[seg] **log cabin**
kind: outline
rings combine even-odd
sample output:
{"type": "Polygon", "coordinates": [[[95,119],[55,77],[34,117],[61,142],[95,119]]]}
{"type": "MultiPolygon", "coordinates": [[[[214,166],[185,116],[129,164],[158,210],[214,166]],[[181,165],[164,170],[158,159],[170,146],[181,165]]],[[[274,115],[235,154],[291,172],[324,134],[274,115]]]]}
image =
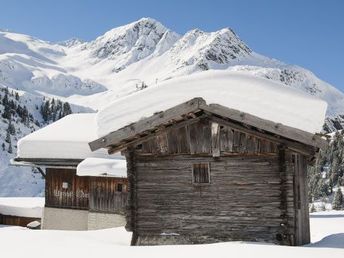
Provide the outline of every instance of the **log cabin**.
{"type": "Polygon", "coordinates": [[[12,161],[12,165],[23,166],[29,166],[37,168],[45,179],[45,206],[43,211],[42,228],[47,229],[70,230],[83,230],[107,228],[125,225],[124,216],[128,193],[125,159],[117,157],[111,158],[105,151],[91,152],[87,143],[96,136],[95,114],[71,114],[49,125],[22,138],[18,143],[17,157],[12,161]]]}
{"type": "Polygon", "coordinates": [[[154,114],[111,132],[89,143],[93,152],[105,147],[111,155],[119,151],[126,156],[129,191],[126,230],[133,232],[132,245],[182,244],[209,243],[235,240],[268,242],[284,245],[302,245],[310,242],[310,234],[307,189],[307,166],[312,164],[319,149],[326,145],[326,141],[319,136],[302,130],[268,120],[218,104],[207,104],[203,98],[196,98],[154,114]]]}

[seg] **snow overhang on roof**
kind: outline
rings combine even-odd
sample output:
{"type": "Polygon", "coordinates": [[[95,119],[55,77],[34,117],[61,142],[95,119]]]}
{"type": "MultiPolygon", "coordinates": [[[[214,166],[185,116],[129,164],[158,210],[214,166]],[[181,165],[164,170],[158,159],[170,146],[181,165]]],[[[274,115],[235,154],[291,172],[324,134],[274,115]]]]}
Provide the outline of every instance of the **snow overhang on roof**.
{"type": "Polygon", "coordinates": [[[123,158],[114,159],[96,158],[86,158],[85,160],[80,163],[77,167],[77,173],[75,173],[79,176],[103,176],[121,178],[127,178],[127,173],[126,160],[123,158]]]}
{"type": "Polygon", "coordinates": [[[322,145],[323,141],[312,140],[313,136],[322,130],[327,107],[326,102],[280,83],[250,75],[225,71],[207,71],[200,73],[171,79],[133,94],[127,97],[116,100],[102,110],[97,113],[97,140],[90,142],[91,149],[96,150],[100,148],[108,147],[113,143],[110,139],[117,133],[117,139],[128,139],[138,132],[139,125],[144,128],[153,127],[162,122],[169,123],[168,110],[175,110],[183,102],[185,110],[179,110],[179,116],[184,112],[200,109],[216,111],[216,107],[230,112],[221,115],[246,124],[251,124],[263,130],[314,146],[318,144],[322,145]],[[198,107],[196,103],[189,106],[184,104],[197,96],[203,99],[198,107]],[[305,142],[298,135],[299,133],[309,139],[305,142]],[[296,136],[293,136],[287,132],[294,132],[296,136]],[[264,123],[257,125],[257,120],[264,123]]]}
{"type": "Polygon", "coordinates": [[[270,121],[242,112],[216,104],[207,105],[204,99],[200,98],[195,98],[164,111],[129,125],[111,133],[94,141],[89,143],[92,150],[96,150],[100,148],[111,148],[110,152],[113,153],[123,149],[144,137],[149,137],[153,134],[157,133],[161,126],[168,127],[182,121],[187,121],[190,117],[194,117],[201,113],[206,113],[211,114],[237,122],[258,130],[269,134],[281,136],[285,139],[297,142],[309,146],[320,148],[325,147],[327,143],[326,140],[319,136],[302,130],[270,121]]]}
{"type": "Polygon", "coordinates": [[[95,152],[91,151],[87,143],[97,137],[96,126],[95,113],[85,113],[83,114],[72,114],[65,117],[22,138],[18,142],[17,156],[14,160],[14,162],[21,162],[22,164],[29,163],[42,165],[46,164],[59,166],[68,165],[76,166],[79,162],[88,157],[108,157],[106,150],[99,150],[95,152]]]}

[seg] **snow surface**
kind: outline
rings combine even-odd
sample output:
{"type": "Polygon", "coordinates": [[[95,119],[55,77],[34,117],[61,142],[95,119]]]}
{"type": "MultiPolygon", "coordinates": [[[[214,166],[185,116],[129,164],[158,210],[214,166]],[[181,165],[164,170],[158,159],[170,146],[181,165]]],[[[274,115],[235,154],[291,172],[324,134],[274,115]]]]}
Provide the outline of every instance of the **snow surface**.
{"type": "Polygon", "coordinates": [[[269,120],[303,130],[312,133],[320,132],[324,121],[327,106],[326,102],[320,100],[293,89],[285,87],[281,87],[278,83],[265,79],[245,74],[241,74],[227,71],[209,71],[205,72],[169,80],[116,101],[97,113],[98,136],[101,137],[109,133],[139,120],[145,117],[148,117],[159,111],[163,111],[196,97],[201,97],[206,100],[207,104],[218,104],[244,112],[269,120]]]}
{"type": "Polygon", "coordinates": [[[17,156],[21,158],[30,158],[75,159],[84,159],[88,157],[106,157],[108,156],[107,152],[103,149],[92,153],[87,143],[97,138],[96,129],[96,122],[95,120],[96,114],[92,113],[85,113],[83,114],[72,114],[65,117],[24,137],[18,141],[18,147],[17,156]]]}
{"type": "Polygon", "coordinates": [[[95,158],[87,158],[77,165],[77,175],[80,176],[109,176],[122,178],[126,178],[127,176],[127,172],[126,161],[124,157],[122,157],[117,159],[95,158]]]}
{"type": "Polygon", "coordinates": [[[42,216],[43,209],[45,202],[45,198],[39,197],[0,197],[0,214],[5,215],[20,216],[24,217],[41,218],[42,216]]]}
{"type": "Polygon", "coordinates": [[[195,257],[217,257],[221,258],[230,257],[253,258],[322,258],[327,257],[336,258],[340,258],[344,257],[344,211],[333,212],[315,213],[311,214],[311,226],[312,244],[301,247],[292,247],[258,243],[236,242],[230,242],[202,245],[149,246],[142,246],[130,247],[131,233],[126,232],[123,227],[102,230],[90,231],[67,231],[45,230],[31,230],[19,227],[0,227],[1,256],[14,258],[31,257],[39,258],[42,257],[59,257],[63,256],[68,257],[109,257],[113,256],[124,257],[156,258],[195,257]]]}

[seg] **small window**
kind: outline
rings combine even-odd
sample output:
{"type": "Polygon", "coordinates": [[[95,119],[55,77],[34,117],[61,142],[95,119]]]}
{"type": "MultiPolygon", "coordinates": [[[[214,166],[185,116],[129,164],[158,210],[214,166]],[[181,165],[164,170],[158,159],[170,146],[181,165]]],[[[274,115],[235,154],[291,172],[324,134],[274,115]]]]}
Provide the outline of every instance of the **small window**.
{"type": "Polygon", "coordinates": [[[122,192],[123,190],[123,185],[121,184],[117,184],[117,190],[118,192],[122,192]]]}
{"type": "Polygon", "coordinates": [[[62,189],[68,189],[68,182],[62,182],[62,189]]]}
{"type": "Polygon", "coordinates": [[[192,174],[193,178],[193,183],[198,184],[205,184],[210,183],[210,174],[209,163],[200,163],[196,164],[193,164],[192,174]]]}

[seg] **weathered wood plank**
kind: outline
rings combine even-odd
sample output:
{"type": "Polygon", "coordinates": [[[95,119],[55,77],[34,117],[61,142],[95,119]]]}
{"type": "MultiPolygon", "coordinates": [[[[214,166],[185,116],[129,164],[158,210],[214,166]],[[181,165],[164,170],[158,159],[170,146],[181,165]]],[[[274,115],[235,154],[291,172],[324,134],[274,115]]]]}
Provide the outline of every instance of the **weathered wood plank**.
{"type": "Polygon", "coordinates": [[[166,110],[166,111],[158,113],[147,118],[141,120],[134,124],[125,127],[121,129],[111,133],[101,138],[89,143],[89,145],[92,151],[119,143],[121,141],[133,137],[138,134],[164,124],[168,124],[175,120],[182,119],[184,115],[190,113],[198,111],[201,104],[206,102],[201,98],[195,98],[191,100],[166,110]]]}
{"type": "Polygon", "coordinates": [[[212,104],[208,105],[204,102],[201,106],[201,109],[209,112],[215,114],[219,115],[223,117],[229,118],[234,121],[240,122],[256,128],[261,129],[274,134],[279,135],[286,138],[291,139],[304,144],[320,148],[324,148],[327,146],[327,142],[319,136],[301,130],[296,128],[291,127],[278,123],[274,123],[274,122],[257,117],[250,114],[216,104],[212,104]]]}

